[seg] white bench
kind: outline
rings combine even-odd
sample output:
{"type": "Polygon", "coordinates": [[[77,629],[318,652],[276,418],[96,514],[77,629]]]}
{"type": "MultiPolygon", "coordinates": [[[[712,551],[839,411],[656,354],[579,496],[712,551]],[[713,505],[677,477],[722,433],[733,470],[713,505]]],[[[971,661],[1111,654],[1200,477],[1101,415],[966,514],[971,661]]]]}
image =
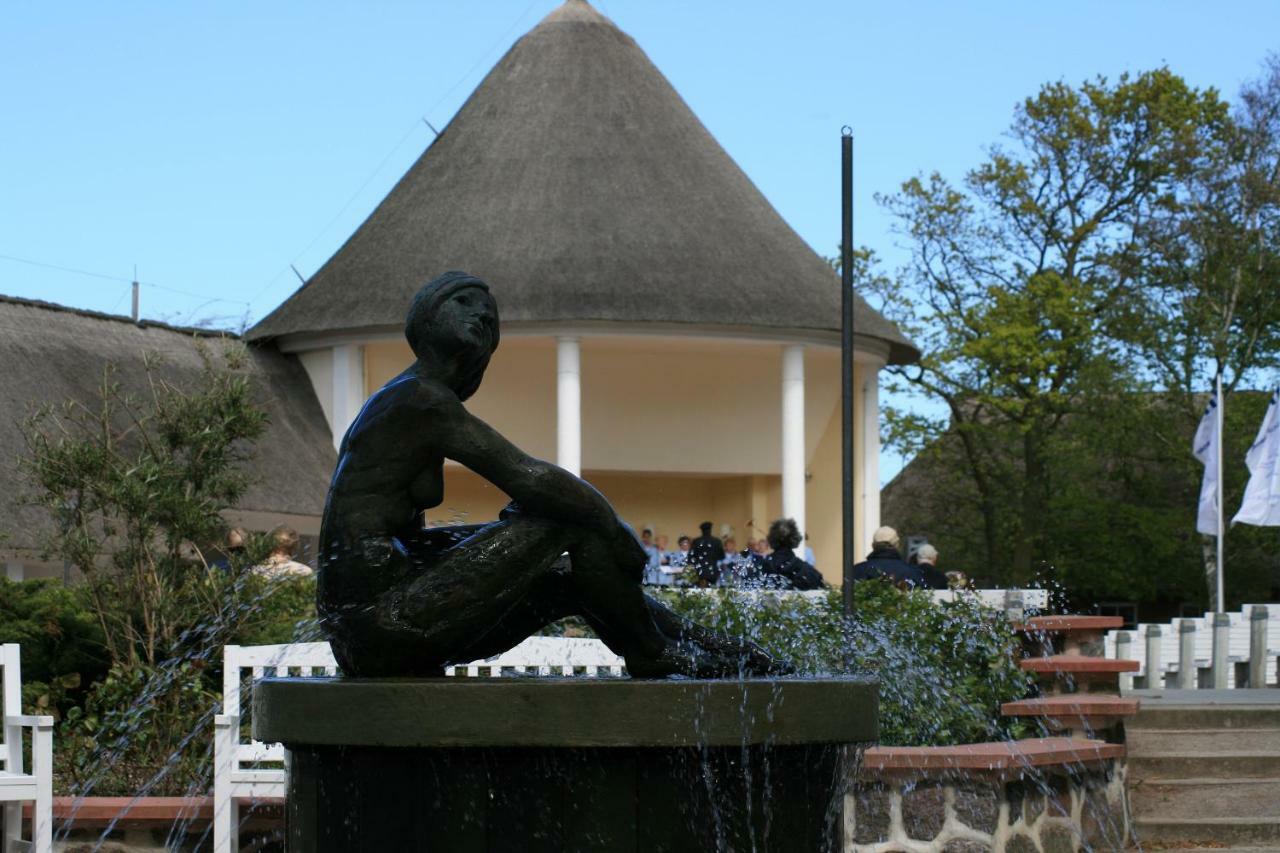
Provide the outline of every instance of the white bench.
{"type": "Polygon", "coordinates": [[[0,728],[0,802],[3,806],[4,828],[0,853],[52,853],[52,744],[54,719],[50,716],[27,716],[21,714],[21,690],[20,647],[16,644],[0,644],[0,688],[3,692],[0,708],[3,712],[0,728]],[[26,801],[33,801],[31,841],[21,840],[22,804],[26,801]],[[24,729],[32,730],[32,767],[30,773],[24,772],[24,729]]]}
{"type": "MultiPolygon", "coordinates": [[[[1164,625],[1139,624],[1134,630],[1109,632],[1105,637],[1107,658],[1121,656],[1116,639],[1123,633],[1129,636],[1123,656],[1140,661],[1144,686],[1150,688],[1186,686],[1194,689],[1212,684],[1214,647],[1214,614],[1207,613],[1200,617],[1175,619],[1164,625]],[[1188,641],[1189,659],[1184,662],[1182,652],[1183,639],[1188,641]],[[1151,628],[1160,628],[1160,638],[1148,637],[1151,628]],[[1149,659],[1148,647],[1159,654],[1149,659]],[[1183,672],[1184,664],[1189,671],[1183,672]]],[[[1241,610],[1224,613],[1227,620],[1224,679],[1226,688],[1233,689],[1243,684],[1246,678],[1258,681],[1257,687],[1277,685],[1277,671],[1280,665],[1280,604],[1245,604],[1241,610]],[[1254,623],[1255,611],[1261,621],[1254,623]],[[1269,616],[1262,621],[1263,611],[1269,616]]]]}
{"type": "MultiPolygon", "coordinates": [[[[337,665],[327,642],[256,646],[224,646],[223,713],[215,718],[214,753],[214,853],[235,853],[238,849],[241,801],[279,800],[285,797],[286,776],[283,746],[241,739],[243,682],[247,674],[254,680],[269,675],[312,677],[337,675],[337,665]]],[[[623,676],[625,663],[598,639],[531,637],[499,656],[446,669],[446,675],[480,677],[483,671],[494,678],[513,671],[548,675],[623,676]]]]}

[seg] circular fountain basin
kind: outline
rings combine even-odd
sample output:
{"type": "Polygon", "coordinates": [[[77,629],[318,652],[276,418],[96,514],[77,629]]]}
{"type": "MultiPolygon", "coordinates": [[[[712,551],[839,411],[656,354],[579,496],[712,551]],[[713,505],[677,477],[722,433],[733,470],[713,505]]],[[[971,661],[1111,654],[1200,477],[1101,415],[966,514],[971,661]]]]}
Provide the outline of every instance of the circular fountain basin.
{"type": "Polygon", "coordinates": [[[286,745],[289,756],[287,831],[290,853],[360,850],[449,851],[663,851],[754,850],[819,851],[840,849],[840,809],[854,751],[848,748],[876,740],[877,686],[854,677],[724,680],[514,677],[375,680],[328,678],[262,679],[254,687],[254,738],[286,745]]]}

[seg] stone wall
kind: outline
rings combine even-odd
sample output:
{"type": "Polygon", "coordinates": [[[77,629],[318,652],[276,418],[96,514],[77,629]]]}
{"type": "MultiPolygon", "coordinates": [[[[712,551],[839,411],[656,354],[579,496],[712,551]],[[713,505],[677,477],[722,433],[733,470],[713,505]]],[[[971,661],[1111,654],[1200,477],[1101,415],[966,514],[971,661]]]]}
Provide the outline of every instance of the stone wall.
{"type": "Polygon", "coordinates": [[[1020,773],[953,770],[912,774],[879,774],[879,778],[861,780],[845,801],[845,853],[984,853],[991,850],[1007,853],[1074,853],[1078,851],[1111,851],[1123,849],[1130,838],[1124,762],[1109,762],[1087,769],[1069,765],[1044,766],[1020,773]]]}

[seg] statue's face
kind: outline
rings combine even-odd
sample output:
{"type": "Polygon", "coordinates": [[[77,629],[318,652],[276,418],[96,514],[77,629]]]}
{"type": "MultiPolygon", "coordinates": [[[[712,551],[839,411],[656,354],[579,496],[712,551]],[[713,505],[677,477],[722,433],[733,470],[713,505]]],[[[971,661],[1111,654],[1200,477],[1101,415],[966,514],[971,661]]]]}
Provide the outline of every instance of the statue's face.
{"type": "Polygon", "coordinates": [[[496,303],[488,292],[478,287],[463,287],[454,292],[437,308],[433,317],[430,337],[433,348],[442,353],[451,353],[471,348],[489,351],[497,333],[498,319],[496,303]]]}

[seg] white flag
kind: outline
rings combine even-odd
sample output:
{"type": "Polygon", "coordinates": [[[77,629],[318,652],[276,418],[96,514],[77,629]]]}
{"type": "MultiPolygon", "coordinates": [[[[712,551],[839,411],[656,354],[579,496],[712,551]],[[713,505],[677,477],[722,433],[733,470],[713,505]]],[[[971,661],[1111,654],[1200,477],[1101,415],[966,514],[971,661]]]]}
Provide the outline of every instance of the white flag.
{"type": "Polygon", "coordinates": [[[1232,521],[1259,526],[1280,526],[1280,388],[1272,396],[1257,437],[1245,458],[1250,475],[1241,508],[1232,521]]]}
{"type": "Polygon", "coordinates": [[[1219,402],[1215,392],[1197,429],[1193,442],[1193,451],[1195,458],[1205,466],[1204,476],[1199,501],[1197,523],[1197,531],[1203,534],[1218,535],[1218,494],[1220,479],[1218,468],[1218,445],[1219,439],[1217,409],[1219,402]]]}

